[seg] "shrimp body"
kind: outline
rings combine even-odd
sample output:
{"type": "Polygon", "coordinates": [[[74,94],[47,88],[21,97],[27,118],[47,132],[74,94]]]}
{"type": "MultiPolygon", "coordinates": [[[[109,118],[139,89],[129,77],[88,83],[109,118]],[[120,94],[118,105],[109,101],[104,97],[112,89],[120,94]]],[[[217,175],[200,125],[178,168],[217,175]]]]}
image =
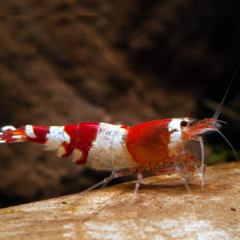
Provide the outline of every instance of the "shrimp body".
{"type": "Polygon", "coordinates": [[[130,127],[121,125],[115,125],[104,123],[94,123],[90,122],[63,126],[53,126],[49,127],[32,125],[27,125],[17,129],[11,126],[2,127],[4,131],[0,136],[0,141],[8,143],[13,142],[20,142],[27,141],[46,145],[45,150],[57,150],[57,156],[65,158],[72,156],[73,162],[77,164],[83,164],[97,170],[106,170],[117,171],[123,169],[129,168],[133,165],[137,165],[145,168],[149,170],[155,167],[161,168],[161,167],[173,164],[179,160],[175,161],[176,155],[184,153],[184,143],[189,140],[184,130],[185,126],[181,126],[181,122],[192,121],[187,118],[181,118],[177,119],[171,119],[151,121],[130,127]]]}
{"type": "Polygon", "coordinates": [[[94,123],[90,122],[63,126],[53,126],[49,127],[32,125],[27,125],[17,129],[12,126],[6,126],[2,128],[3,132],[0,135],[0,143],[21,142],[27,141],[45,145],[47,150],[57,150],[57,155],[64,158],[72,156],[73,162],[77,164],[83,164],[95,170],[110,170],[114,172],[110,180],[105,178],[105,182],[109,181],[113,178],[127,175],[138,169],[139,187],[142,176],[142,170],[147,169],[157,174],[171,173],[178,171],[187,188],[190,190],[183,176],[193,175],[195,171],[195,166],[201,167],[201,162],[193,155],[185,150],[185,143],[192,138],[188,130],[188,124],[196,121],[189,118],[178,118],[174,119],[169,119],[152,121],[140,124],[130,127],[122,125],[115,125],[104,123],[94,123]],[[131,169],[126,172],[118,172],[124,169],[131,169]]]}
{"type": "Polygon", "coordinates": [[[72,155],[73,162],[77,164],[83,164],[95,170],[109,170],[113,173],[107,178],[84,191],[81,194],[85,193],[113,179],[131,174],[136,170],[138,179],[131,202],[132,204],[142,179],[142,171],[146,169],[156,174],[170,174],[177,171],[192,198],[192,195],[186,179],[191,180],[196,169],[201,169],[202,185],[202,190],[204,183],[204,174],[206,170],[204,166],[204,152],[203,139],[200,134],[216,131],[231,145],[219,130],[223,121],[218,120],[221,108],[226,97],[233,79],[232,79],[224,96],[218,108],[212,118],[207,118],[202,120],[198,120],[190,118],[173,118],[162,120],[158,120],[142,123],[135,126],[114,125],[106,123],[94,123],[90,122],[61,126],[55,126],[47,127],[43,126],[27,125],[17,129],[12,126],[4,126],[0,135],[0,143],[22,142],[27,141],[45,145],[47,150],[57,150],[58,157],[69,157],[72,155]],[[201,149],[201,161],[184,146],[189,140],[199,141],[201,149]]]}

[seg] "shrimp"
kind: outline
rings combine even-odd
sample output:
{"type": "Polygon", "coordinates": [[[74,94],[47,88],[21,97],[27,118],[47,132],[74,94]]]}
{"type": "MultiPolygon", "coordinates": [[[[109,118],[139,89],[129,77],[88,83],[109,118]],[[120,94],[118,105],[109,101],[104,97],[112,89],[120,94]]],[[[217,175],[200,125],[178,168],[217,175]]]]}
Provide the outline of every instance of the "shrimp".
{"type": "Polygon", "coordinates": [[[158,120],[142,123],[134,126],[116,125],[105,123],[100,123],[88,122],[63,126],[45,126],[27,125],[17,129],[12,126],[4,126],[0,135],[0,143],[22,142],[27,141],[45,145],[47,150],[53,150],[57,149],[57,156],[65,158],[72,156],[73,162],[77,164],[83,164],[87,167],[94,169],[98,171],[107,170],[112,171],[111,175],[100,182],[80,193],[83,194],[115,178],[122,177],[131,174],[137,169],[137,180],[131,203],[132,204],[137,192],[143,177],[142,172],[146,169],[156,174],[170,174],[177,171],[192,199],[193,197],[187,181],[191,179],[196,169],[201,172],[202,184],[202,190],[204,185],[204,177],[206,170],[204,163],[204,148],[202,134],[212,132],[218,132],[228,143],[236,155],[236,153],[232,146],[220,131],[221,124],[226,123],[218,119],[221,109],[237,71],[236,71],[222,100],[212,118],[208,118],[201,120],[197,120],[189,117],[181,118],[171,118],[162,120],[158,120]],[[201,150],[201,161],[186,148],[186,143],[192,140],[199,141],[201,150]]]}

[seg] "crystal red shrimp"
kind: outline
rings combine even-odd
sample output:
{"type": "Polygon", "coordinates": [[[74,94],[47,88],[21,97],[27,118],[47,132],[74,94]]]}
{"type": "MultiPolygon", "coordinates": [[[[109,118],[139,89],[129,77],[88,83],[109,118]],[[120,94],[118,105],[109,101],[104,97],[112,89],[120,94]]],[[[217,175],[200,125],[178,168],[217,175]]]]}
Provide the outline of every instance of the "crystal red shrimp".
{"type": "Polygon", "coordinates": [[[105,170],[109,170],[113,173],[107,178],[84,191],[81,194],[85,193],[113,179],[131,174],[138,169],[137,174],[138,179],[131,202],[132,203],[140,185],[142,178],[142,172],[145,168],[156,174],[169,174],[178,172],[191,197],[193,197],[186,179],[191,179],[196,169],[201,169],[202,185],[202,189],[204,184],[204,174],[206,170],[204,166],[204,151],[203,140],[200,134],[212,131],[216,131],[222,135],[232,148],[231,145],[219,130],[223,121],[218,120],[221,108],[231,85],[231,81],[222,101],[212,118],[208,118],[201,120],[197,120],[190,118],[171,118],[163,120],[158,120],[142,123],[135,126],[114,125],[106,123],[98,123],[88,122],[63,126],[54,126],[48,127],[44,126],[28,125],[21,127],[17,129],[12,126],[4,126],[0,135],[0,143],[22,142],[27,141],[46,145],[46,150],[53,150],[58,149],[57,154],[60,157],[69,157],[72,155],[73,162],[77,164],[83,164],[98,171],[105,170]],[[191,140],[199,141],[201,149],[201,161],[192,153],[186,149],[185,144],[191,140]]]}

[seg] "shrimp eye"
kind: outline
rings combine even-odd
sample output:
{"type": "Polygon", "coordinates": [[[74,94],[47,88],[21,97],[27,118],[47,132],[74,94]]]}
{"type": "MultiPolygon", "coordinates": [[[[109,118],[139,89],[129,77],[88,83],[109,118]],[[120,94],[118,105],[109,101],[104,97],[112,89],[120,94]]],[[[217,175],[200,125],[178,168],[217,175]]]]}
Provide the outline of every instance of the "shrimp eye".
{"type": "Polygon", "coordinates": [[[180,125],[183,127],[185,127],[189,124],[185,121],[181,121],[180,125]]]}

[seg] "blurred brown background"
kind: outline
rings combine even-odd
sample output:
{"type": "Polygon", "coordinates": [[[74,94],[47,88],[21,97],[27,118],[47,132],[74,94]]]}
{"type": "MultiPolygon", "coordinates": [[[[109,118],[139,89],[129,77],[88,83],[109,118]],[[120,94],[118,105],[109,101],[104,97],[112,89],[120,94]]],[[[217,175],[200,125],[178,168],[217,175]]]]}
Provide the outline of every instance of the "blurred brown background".
{"type": "MultiPolygon", "coordinates": [[[[177,117],[192,117],[200,119],[212,116],[215,108],[207,100],[209,99],[218,104],[223,96],[235,70],[240,63],[240,18],[225,16],[237,12],[236,1],[228,1],[228,3],[206,4],[188,0],[158,1],[114,1],[78,0],[72,1],[62,0],[48,1],[17,0],[13,1],[0,1],[0,121],[0,126],[11,125],[18,127],[28,124],[41,125],[63,125],[88,121],[105,121],[133,125],[150,120],[177,117]]],[[[42,146],[29,143],[0,145],[0,207],[4,207],[81,191],[106,177],[110,173],[98,173],[73,164],[71,159],[59,159],[55,153],[44,151],[42,146]]],[[[229,123],[222,131],[236,149],[239,150],[240,118],[240,71],[236,77],[223,109],[224,113],[219,118],[229,123]]],[[[205,140],[206,159],[209,163],[235,160],[230,148],[220,135],[213,134],[205,140]]],[[[118,180],[119,183],[127,178],[118,180]]]]}

